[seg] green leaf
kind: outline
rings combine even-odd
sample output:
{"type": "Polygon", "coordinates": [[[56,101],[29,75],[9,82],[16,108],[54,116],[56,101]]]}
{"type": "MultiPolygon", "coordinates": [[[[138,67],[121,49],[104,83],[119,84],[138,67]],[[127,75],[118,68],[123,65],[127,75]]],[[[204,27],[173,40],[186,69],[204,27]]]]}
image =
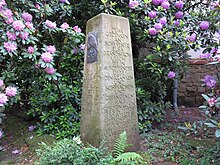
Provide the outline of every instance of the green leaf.
{"type": "Polygon", "coordinates": [[[202,93],[203,98],[207,101],[210,99],[207,95],[203,94],[202,93]]]}
{"type": "Polygon", "coordinates": [[[128,152],[124,153],[118,156],[115,160],[115,161],[123,163],[127,163],[133,161],[141,161],[143,159],[138,153],[132,152],[128,152]]]}
{"type": "Polygon", "coordinates": [[[220,108],[220,102],[217,102],[215,105],[216,108],[220,108]]]}
{"type": "Polygon", "coordinates": [[[211,123],[204,123],[206,126],[207,124],[207,126],[212,128],[217,127],[217,126],[211,123]]]}
{"type": "Polygon", "coordinates": [[[6,115],[4,113],[0,113],[0,117],[5,117],[6,115]]]}
{"type": "Polygon", "coordinates": [[[209,106],[201,105],[203,106],[199,106],[200,109],[205,109],[209,106]]]}
{"type": "Polygon", "coordinates": [[[113,148],[112,152],[114,156],[115,158],[116,156],[116,158],[124,152],[127,146],[127,135],[125,130],[124,132],[122,132],[116,140],[114,145],[113,148]]]}
{"type": "Polygon", "coordinates": [[[217,124],[219,123],[214,120],[210,119],[210,121],[216,125],[219,125],[217,124]]]}
{"type": "Polygon", "coordinates": [[[102,0],[100,1],[104,4],[106,4],[108,0],[102,0]]]}
{"type": "Polygon", "coordinates": [[[178,129],[187,130],[189,130],[189,128],[180,126],[179,125],[178,129]]]}
{"type": "Polygon", "coordinates": [[[218,139],[220,136],[220,129],[217,129],[215,132],[215,135],[218,139]]]}

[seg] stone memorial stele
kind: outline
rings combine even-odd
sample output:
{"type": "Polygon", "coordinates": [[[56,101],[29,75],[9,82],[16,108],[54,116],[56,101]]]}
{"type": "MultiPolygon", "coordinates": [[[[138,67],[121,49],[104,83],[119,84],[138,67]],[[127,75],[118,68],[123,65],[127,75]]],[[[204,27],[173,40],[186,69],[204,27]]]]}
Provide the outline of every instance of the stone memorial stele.
{"type": "Polygon", "coordinates": [[[140,149],[139,135],[137,113],[135,88],[133,64],[130,31],[129,20],[126,18],[102,13],[94,17],[87,22],[86,33],[86,41],[84,65],[84,73],[82,99],[81,122],[80,132],[82,141],[92,144],[94,146],[98,147],[103,140],[106,141],[107,147],[111,150],[116,140],[123,131],[126,131],[128,140],[128,144],[133,144],[128,150],[132,151],[136,151],[140,149]]]}

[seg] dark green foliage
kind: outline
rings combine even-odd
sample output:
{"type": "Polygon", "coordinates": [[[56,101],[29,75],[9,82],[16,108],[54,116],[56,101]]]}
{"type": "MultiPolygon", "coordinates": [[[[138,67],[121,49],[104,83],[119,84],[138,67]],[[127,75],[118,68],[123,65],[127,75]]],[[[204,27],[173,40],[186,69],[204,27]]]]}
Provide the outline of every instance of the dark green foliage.
{"type": "MultiPolygon", "coordinates": [[[[56,138],[61,138],[74,135],[79,133],[80,107],[82,84],[83,56],[84,56],[83,49],[79,47],[84,41],[84,35],[81,33],[77,33],[72,29],[64,30],[59,28],[52,30],[45,27],[44,23],[46,20],[55,21],[58,28],[62,23],[67,22],[72,27],[76,25],[79,25],[78,20],[75,19],[78,14],[75,6],[65,4],[58,1],[28,1],[24,0],[12,1],[8,0],[8,5],[9,8],[18,13],[18,18],[24,11],[33,15],[33,24],[35,31],[30,33],[28,43],[18,43],[20,47],[15,56],[5,58],[3,62],[7,68],[2,67],[0,71],[5,82],[8,83],[16,83],[19,87],[21,94],[20,106],[27,111],[29,115],[39,119],[38,129],[38,134],[48,133],[56,136],[56,138]],[[54,59],[52,63],[42,64],[39,68],[40,58],[41,54],[46,51],[46,46],[53,45],[56,47],[56,51],[54,55],[54,59]],[[56,73],[51,75],[49,74],[45,74],[44,68],[49,66],[56,68],[56,73]],[[27,53],[27,46],[35,46],[35,52],[31,55],[27,53]],[[37,3],[40,7],[39,9],[35,8],[37,3]]],[[[4,26],[4,30],[11,28],[9,25],[4,26]]]]}
{"type": "Polygon", "coordinates": [[[157,130],[150,132],[146,138],[145,144],[148,148],[148,149],[147,153],[151,155],[151,162],[157,164],[158,158],[159,157],[163,157],[163,159],[170,162],[170,161],[183,165],[208,165],[212,164],[214,165],[218,165],[218,164],[220,160],[220,155],[219,153],[220,145],[219,141],[216,141],[212,139],[199,139],[193,136],[187,137],[183,134],[182,135],[174,131],[172,132],[162,132],[157,130]],[[197,142],[199,143],[194,143],[197,142]]]}
{"type": "Polygon", "coordinates": [[[85,146],[81,143],[77,142],[73,140],[65,139],[63,139],[54,144],[54,146],[48,146],[44,143],[41,144],[43,148],[38,150],[37,152],[40,157],[41,157],[39,161],[38,162],[39,165],[86,165],[106,165],[111,163],[112,157],[109,155],[106,156],[106,149],[101,147],[100,148],[96,148],[90,145],[86,146],[85,146]]]}
{"type": "Polygon", "coordinates": [[[66,139],[66,138],[62,140],[57,141],[53,146],[48,146],[47,144],[43,143],[41,145],[41,149],[37,149],[38,156],[40,156],[40,158],[37,163],[37,164],[42,165],[61,165],[59,164],[66,165],[72,165],[70,164],[77,165],[139,165],[144,164],[143,158],[137,153],[133,152],[128,152],[124,153],[127,146],[128,146],[127,141],[127,137],[126,132],[122,132],[116,141],[112,153],[114,154],[114,158],[108,153],[107,152],[107,148],[104,147],[105,143],[103,141],[101,144],[99,148],[96,148],[88,144],[89,145],[84,145],[80,140],[78,137],[73,139],[74,140],[66,139]]]}
{"type": "Polygon", "coordinates": [[[163,121],[165,113],[166,113],[166,109],[170,108],[171,106],[169,102],[165,103],[165,105],[162,101],[160,102],[154,102],[150,100],[150,94],[143,89],[139,88],[137,88],[136,93],[137,93],[138,111],[138,116],[140,132],[144,135],[151,130],[153,124],[157,124],[163,121]]]}
{"type": "Polygon", "coordinates": [[[0,110],[0,124],[2,123],[4,116],[5,118],[5,113],[3,113],[5,109],[3,108],[5,107],[1,107],[0,110]]]}

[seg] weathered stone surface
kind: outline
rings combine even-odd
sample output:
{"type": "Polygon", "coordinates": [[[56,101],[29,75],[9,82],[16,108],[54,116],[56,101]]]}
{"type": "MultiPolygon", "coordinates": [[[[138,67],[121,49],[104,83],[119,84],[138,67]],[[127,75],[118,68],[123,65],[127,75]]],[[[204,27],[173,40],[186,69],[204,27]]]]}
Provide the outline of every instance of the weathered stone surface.
{"type": "Polygon", "coordinates": [[[80,131],[82,140],[98,147],[102,140],[106,140],[109,148],[111,150],[116,138],[124,131],[127,131],[128,143],[134,145],[128,150],[139,150],[140,146],[138,125],[136,103],[136,98],[134,80],[133,62],[132,55],[129,23],[126,18],[105,14],[100,14],[87,22],[87,30],[86,53],[84,63],[84,70],[83,89],[82,100],[81,123],[80,131]]]}

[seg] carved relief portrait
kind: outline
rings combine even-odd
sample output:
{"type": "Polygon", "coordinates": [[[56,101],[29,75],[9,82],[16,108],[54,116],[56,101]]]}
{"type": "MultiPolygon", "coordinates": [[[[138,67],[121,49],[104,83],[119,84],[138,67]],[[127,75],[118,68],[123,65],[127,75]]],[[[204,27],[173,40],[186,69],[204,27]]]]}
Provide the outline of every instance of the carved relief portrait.
{"type": "Polygon", "coordinates": [[[88,34],[87,49],[87,53],[86,62],[89,63],[97,62],[98,60],[98,45],[97,36],[97,32],[91,32],[88,34]]]}

